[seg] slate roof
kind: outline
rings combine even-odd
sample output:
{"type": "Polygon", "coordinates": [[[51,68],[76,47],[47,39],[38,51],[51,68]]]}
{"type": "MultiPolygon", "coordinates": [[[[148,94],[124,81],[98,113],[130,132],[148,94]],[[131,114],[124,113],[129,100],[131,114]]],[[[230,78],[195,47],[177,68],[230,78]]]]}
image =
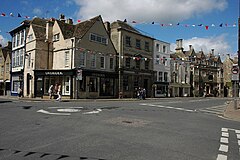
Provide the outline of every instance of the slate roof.
{"type": "Polygon", "coordinates": [[[101,16],[97,16],[93,18],[82,22],[75,25],[66,23],[59,20],[57,20],[58,23],[63,35],[64,39],[67,39],[72,37],[81,38],[83,37],[94,24],[97,21],[101,21],[101,16]]]}
{"type": "Polygon", "coordinates": [[[74,29],[75,31],[75,26],[71,24],[66,23],[59,20],[56,20],[62,32],[64,39],[67,39],[73,37],[74,29]]]}
{"type": "Polygon", "coordinates": [[[129,25],[125,22],[118,20],[112,23],[111,24],[111,28],[119,28],[119,27],[126,30],[137,33],[137,34],[141,34],[141,32],[140,32],[131,26],[129,25]]]}
{"type": "Polygon", "coordinates": [[[35,35],[37,39],[38,38],[45,38],[46,34],[46,26],[47,20],[45,19],[38,18],[34,18],[31,22],[32,27],[35,35]]]}

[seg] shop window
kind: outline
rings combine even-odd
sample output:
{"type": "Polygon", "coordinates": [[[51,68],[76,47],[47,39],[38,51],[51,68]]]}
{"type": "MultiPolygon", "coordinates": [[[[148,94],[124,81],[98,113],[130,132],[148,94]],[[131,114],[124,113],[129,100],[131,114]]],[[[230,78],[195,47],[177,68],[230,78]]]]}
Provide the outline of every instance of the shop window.
{"type": "Polygon", "coordinates": [[[13,91],[16,92],[17,92],[19,87],[20,87],[20,81],[13,81],[13,91]]]}
{"type": "Polygon", "coordinates": [[[81,81],[80,82],[80,91],[84,91],[82,92],[86,91],[86,77],[83,77],[81,81]]]}
{"type": "Polygon", "coordinates": [[[97,84],[97,78],[90,77],[89,82],[89,92],[97,92],[98,91],[97,84]]]}
{"type": "Polygon", "coordinates": [[[107,78],[100,78],[100,95],[105,96],[113,96],[114,94],[114,83],[113,79],[107,78]]]}
{"type": "Polygon", "coordinates": [[[63,91],[63,95],[70,95],[70,77],[64,77],[64,82],[63,91]]]}
{"type": "Polygon", "coordinates": [[[129,85],[128,87],[129,83],[128,76],[123,76],[123,87],[124,91],[128,91],[129,89],[129,85]]]}
{"type": "Polygon", "coordinates": [[[140,80],[139,82],[139,77],[135,76],[134,79],[134,88],[138,88],[139,84],[140,80]]]}

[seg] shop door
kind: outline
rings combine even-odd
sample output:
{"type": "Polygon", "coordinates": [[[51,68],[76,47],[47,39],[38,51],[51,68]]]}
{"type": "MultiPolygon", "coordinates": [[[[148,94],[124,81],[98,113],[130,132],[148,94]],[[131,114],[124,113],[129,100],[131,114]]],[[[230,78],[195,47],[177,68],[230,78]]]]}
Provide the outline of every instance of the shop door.
{"type": "Polygon", "coordinates": [[[35,96],[38,97],[42,97],[43,95],[43,80],[40,76],[39,78],[38,76],[36,84],[36,89],[35,96]]]}

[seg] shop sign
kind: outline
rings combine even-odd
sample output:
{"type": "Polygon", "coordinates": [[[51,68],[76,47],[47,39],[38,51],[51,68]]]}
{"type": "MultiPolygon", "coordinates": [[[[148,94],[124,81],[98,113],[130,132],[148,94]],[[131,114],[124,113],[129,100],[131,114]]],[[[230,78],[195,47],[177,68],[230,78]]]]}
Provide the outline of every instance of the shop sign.
{"type": "Polygon", "coordinates": [[[49,72],[45,72],[45,75],[63,75],[63,72],[60,71],[56,72],[51,71],[49,72]]]}

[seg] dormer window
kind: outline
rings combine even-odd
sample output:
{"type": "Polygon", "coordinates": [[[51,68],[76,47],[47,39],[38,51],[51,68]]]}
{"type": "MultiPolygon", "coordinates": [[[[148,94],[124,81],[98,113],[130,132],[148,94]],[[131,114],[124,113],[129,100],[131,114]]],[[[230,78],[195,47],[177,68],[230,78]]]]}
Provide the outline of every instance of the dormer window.
{"type": "Polygon", "coordinates": [[[58,33],[53,36],[53,41],[59,41],[60,34],[58,33]]]}

